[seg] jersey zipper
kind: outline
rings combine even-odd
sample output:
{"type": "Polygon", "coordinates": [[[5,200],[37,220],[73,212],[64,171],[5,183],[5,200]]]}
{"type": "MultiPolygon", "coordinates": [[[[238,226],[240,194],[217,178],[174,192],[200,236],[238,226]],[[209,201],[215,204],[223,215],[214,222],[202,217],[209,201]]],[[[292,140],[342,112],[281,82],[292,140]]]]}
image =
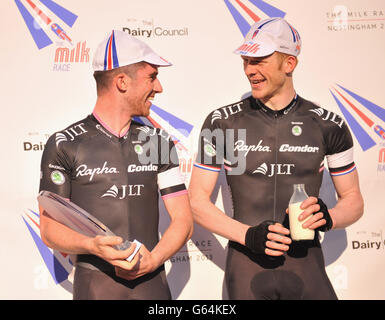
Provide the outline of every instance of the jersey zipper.
{"type": "MultiPolygon", "coordinates": [[[[277,149],[278,143],[278,121],[279,121],[277,112],[276,111],[274,115],[275,121],[275,161],[275,165],[277,165],[278,159],[278,147],[277,149]]],[[[276,221],[276,207],[277,199],[276,201],[277,191],[277,174],[274,174],[274,183],[273,210],[273,220],[276,221]]]]}
{"type": "MultiPolygon", "coordinates": [[[[122,156],[124,159],[124,151],[126,148],[127,152],[127,159],[135,159],[134,150],[132,142],[132,129],[130,124],[130,127],[128,131],[125,136],[120,138],[120,147],[122,156]]],[[[127,240],[132,241],[133,239],[131,228],[130,214],[131,208],[131,202],[128,197],[126,201],[127,205],[126,218],[127,216],[127,234],[128,238],[124,240],[127,240]]],[[[129,184],[130,179],[129,178],[128,170],[126,165],[125,171],[126,179],[125,179],[127,184],[129,184]]]]}

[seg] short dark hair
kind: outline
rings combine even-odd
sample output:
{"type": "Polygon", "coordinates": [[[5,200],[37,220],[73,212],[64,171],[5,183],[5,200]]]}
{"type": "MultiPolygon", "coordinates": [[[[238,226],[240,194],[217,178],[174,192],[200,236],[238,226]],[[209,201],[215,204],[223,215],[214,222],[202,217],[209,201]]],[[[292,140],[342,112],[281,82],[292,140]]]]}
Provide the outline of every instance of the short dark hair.
{"type": "Polygon", "coordinates": [[[110,85],[113,78],[118,74],[123,73],[130,77],[131,79],[135,79],[137,71],[142,68],[147,64],[144,61],[132,64],[125,66],[119,67],[111,70],[103,71],[95,71],[93,75],[96,82],[97,89],[97,93],[98,95],[102,93],[104,91],[109,88],[110,85]]]}

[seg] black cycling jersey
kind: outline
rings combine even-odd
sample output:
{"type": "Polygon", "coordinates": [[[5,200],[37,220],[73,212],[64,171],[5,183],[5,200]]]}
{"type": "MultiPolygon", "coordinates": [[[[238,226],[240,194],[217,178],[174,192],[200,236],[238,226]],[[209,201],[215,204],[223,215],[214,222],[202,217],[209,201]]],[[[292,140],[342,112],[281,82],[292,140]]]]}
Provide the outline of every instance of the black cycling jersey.
{"type": "MultiPolygon", "coordinates": [[[[67,198],[95,216],[117,235],[129,240],[137,239],[151,251],[158,242],[158,222],[159,218],[158,201],[158,191],[165,198],[187,193],[184,182],[180,179],[177,154],[170,136],[160,129],[144,126],[132,120],[128,131],[121,138],[114,134],[96,115],[92,114],[86,118],[53,135],[49,138],[42,156],[40,190],[48,190],[67,198]]],[[[140,294],[140,289],[135,289],[132,297],[146,299],[169,298],[169,291],[164,275],[164,266],[145,278],[157,281],[162,285],[155,284],[156,290],[149,285],[140,294]]],[[[77,262],[79,266],[102,271],[112,276],[114,268],[105,261],[93,255],[77,255],[77,262]]],[[[143,283],[143,278],[135,281],[126,281],[125,287],[134,288],[143,283]]],[[[87,292],[77,296],[81,299],[94,293],[87,292]]],[[[74,295],[81,286],[74,284],[74,295]]],[[[129,298],[130,294],[126,292],[123,298],[129,298]]],[[[100,299],[112,297],[98,295],[100,299]]],[[[90,281],[86,278],[87,288],[90,281]]],[[[84,272],[91,277],[91,272],[84,272]]]]}
{"type": "MultiPolygon", "coordinates": [[[[347,174],[355,169],[353,158],[353,144],[350,132],[342,118],[302,98],[297,95],[287,107],[279,111],[273,111],[258,100],[250,97],[236,103],[215,110],[206,118],[201,131],[199,151],[195,166],[202,169],[218,172],[223,164],[233,203],[233,218],[243,223],[253,226],[267,220],[274,220],[289,228],[288,216],[285,212],[293,190],[293,184],[304,184],[308,195],[318,197],[323,175],[325,156],[331,175],[347,174]]],[[[225,275],[230,299],[280,298],[336,298],[335,294],[325,271],[323,258],[318,236],[312,241],[292,244],[288,253],[282,257],[275,258],[265,255],[254,254],[246,247],[230,241],[225,275]],[[268,270],[274,270],[274,274],[270,275],[268,270]],[[290,290],[298,290],[294,294],[290,290]]]]}

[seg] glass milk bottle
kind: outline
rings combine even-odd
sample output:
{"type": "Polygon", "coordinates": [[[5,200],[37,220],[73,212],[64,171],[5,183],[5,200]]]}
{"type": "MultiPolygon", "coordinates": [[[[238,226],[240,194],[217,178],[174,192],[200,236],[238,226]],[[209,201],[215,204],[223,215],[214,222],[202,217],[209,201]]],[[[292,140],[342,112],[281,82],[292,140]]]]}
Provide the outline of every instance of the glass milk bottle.
{"type": "Polygon", "coordinates": [[[305,184],[293,184],[293,193],[289,202],[289,216],[290,232],[292,240],[298,241],[301,240],[313,240],[315,235],[315,231],[307,228],[303,228],[302,224],[309,219],[312,215],[304,220],[300,221],[298,219],[299,215],[304,211],[299,207],[303,201],[308,198],[308,196],[305,190],[305,184]]]}

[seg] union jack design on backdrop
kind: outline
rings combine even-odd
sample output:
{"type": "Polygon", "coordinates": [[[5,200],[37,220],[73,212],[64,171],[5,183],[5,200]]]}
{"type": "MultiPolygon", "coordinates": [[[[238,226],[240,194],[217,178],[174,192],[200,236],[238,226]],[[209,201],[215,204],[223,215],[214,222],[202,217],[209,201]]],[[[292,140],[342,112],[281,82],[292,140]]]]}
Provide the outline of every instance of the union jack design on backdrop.
{"type": "Polygon", "coordinates": [[[66,25],[71,28],[77,20],[78,16],[67,9],[58,4],[52,0],[15,0],[16,5],[33,39],[39,50],[48,46],[54,43],[52,39],[57,40],[66,41],[72,45],[72,41],[70,37],[62,26],[66,25]]]}
{"type": "Polygon", "coordinates": [[[337,104],[363,151],[366,151],[380,143],[385,143],[385,109],[368,100],[348,89],[338,84],[330,90],[330,92],[337,104]]]}
{"type": "Polygon", "coordinates": [[[193,166],[194,161],[194,157],[192,144],[194,143],[192,140],[191,133],[193,129],[193,125],[176,116],[153,104],[152,105],[150,111],[150,115],[146,117],[134,117],[135,120],[145,125],[163,130],[168,135],[175,145],[179,160],[179,168],[183,178],[187,180],[193,166]]]}
{"type": "Polygon", "coordinates": [[[53,279],[56,284],[60,284],[65,281],[70,279],[68,277],[72,270],[73,264],[71,260],[69,255],[55,251],[54,251],[45,245],[40,236],[40,214],[30,209],[23,214],[22,218],[29,231],[30,234],[43,260],[53,279]]]}
{"type": "Polygon", "coordinates": [[[245,37],[251,26],[254,23],[269,17],[279,17],[284,18],[286,14],[285,12],[269,4],[265,1],[261,0],[224,0],[225,3],[232,16],[237,24],[239,29],[244,37],[245,37]]]}
{"type": "Polygon", "coordinates": [[[153,104],[152,105],[150,111],[150,115],[146,117],[134,117],[135,120],[143,124],[148,126],[157,128],[162,129],[170,135],[172,140],[176,146],[178,151],[183,151],[188,152],[189,143],[188,139],[194,126],[176,116],[153,104]]]}

